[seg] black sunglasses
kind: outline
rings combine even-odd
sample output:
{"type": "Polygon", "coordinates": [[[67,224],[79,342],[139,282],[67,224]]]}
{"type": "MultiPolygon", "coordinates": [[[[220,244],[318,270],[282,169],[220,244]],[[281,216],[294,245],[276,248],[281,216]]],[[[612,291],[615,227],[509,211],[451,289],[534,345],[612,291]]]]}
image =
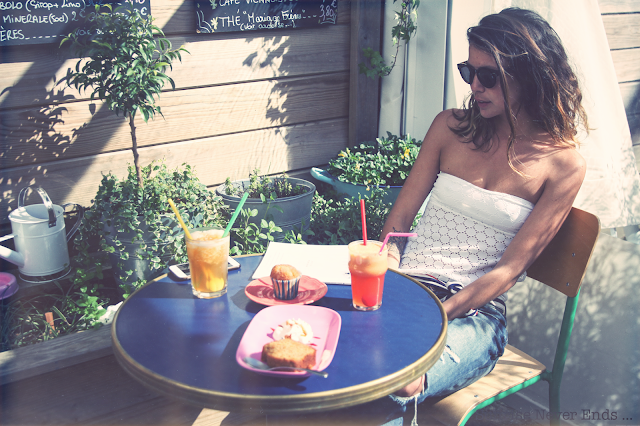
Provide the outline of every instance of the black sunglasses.
{"type": "Polygon", "coordinates": [[[468,84],[472,84],[473,80],[476,75],[480,84],[486,88],[493,88],[498,81],[499,75],[498,71],[494,69],[483,67],[477,69],[465,62],[464,62],[457,65],[457,66],[464,81],[468,84]]]}

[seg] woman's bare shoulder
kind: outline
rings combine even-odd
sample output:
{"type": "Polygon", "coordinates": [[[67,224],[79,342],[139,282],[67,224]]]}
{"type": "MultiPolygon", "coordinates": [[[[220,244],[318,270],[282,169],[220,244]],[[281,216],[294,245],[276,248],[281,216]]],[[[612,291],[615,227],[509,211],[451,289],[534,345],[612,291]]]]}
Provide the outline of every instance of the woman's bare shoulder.
{"type": "Polygon", "coordinates": [[[443,141],[457,140],[458,138],[452,130],[460,126],[461,122],[457,117],[459,117],[461,112],[460,110],[449,109],[441,112],[435,117],[430,127],[429,132],[432,136],[436,136],[438,140],[443,141]]]}
{"type": "Polygon", "coordinates": [[[548,182],[563,182],[566,184],[576,185],[579,187],[584,179],[586,171],[586,161],[576,148],[564,147],[560,148],[556,147],[552,150],[552,154],[548,156],[547,167],[548,182]]]}
{"type": "Polygon", "coordinates": [[[463,115],[463,111],[459,109],[447,109],[439,113],[434,120],[434,124],[443,125],[449,127],[455,127],[459,126],[462,120],[463,115]]]}

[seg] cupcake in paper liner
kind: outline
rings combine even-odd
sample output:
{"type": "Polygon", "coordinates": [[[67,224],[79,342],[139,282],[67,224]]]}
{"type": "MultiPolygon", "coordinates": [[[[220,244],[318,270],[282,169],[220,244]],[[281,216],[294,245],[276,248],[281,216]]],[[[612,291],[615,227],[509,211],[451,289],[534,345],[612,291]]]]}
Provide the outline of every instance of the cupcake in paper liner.
{"type": "Polygon", "coordinates": [[[273,286],[275,298],[282,300],[291,300],[296,298],[298,294],[299,283],[301,276],[300,272],[294,267],[290,265],[282,264],[273,267],[270,275],[273,286]]]}

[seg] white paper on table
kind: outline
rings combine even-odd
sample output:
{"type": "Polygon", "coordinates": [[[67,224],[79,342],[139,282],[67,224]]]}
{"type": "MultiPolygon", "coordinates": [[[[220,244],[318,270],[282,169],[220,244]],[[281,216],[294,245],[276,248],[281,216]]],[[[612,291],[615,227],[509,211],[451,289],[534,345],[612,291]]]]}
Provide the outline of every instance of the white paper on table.
{"type": "Polygon", "coordinates": [[[252,276],[253,279],[269,276],[274,265],[287,264],[294,266],[304,275],[317,279],[326,284],[341,284],[350,285],[350,276],[348,268],[349,255],[347,245],[311,245],[270,242],[262,261],[252,276]]]}

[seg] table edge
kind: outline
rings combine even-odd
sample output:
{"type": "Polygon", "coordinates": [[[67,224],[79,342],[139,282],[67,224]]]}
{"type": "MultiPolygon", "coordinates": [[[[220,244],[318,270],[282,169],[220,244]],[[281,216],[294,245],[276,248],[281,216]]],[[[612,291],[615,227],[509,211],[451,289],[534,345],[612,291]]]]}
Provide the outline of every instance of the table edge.
{"type": "MultiPolygon", "coordinates": [[[[286,397],[218,392],[184,384],[160,375],[141,365],[128,355],[117,339],[116,328],[119,310],[112,323],[111,330],[113,353],[120,366],[130,375],[139,382],[155,391],[197,406],[226,411],[254,411],[258,409],[265,414],[280,413],[297,414],[340,409],[372,401],[389,395],[424,374],[437,361],[444,350],[447,328],[447,316],[439,299],[423,284],[409,276],[391,268],[390,271],[409,279],[422,288],[435,300],[442,317],[442,330],[432,348],[415,362],[394,373],[369,382],[337,390],[297,395],[290,395],[286,397]]],[[[151,284],[164,278],[165,274],[144,285],[130,296],[151,284]]],[[[239,257],[254,256],[247,255],[239,257]]],[[[123,306],[127,303],[125,299],[123,306]]]]}

